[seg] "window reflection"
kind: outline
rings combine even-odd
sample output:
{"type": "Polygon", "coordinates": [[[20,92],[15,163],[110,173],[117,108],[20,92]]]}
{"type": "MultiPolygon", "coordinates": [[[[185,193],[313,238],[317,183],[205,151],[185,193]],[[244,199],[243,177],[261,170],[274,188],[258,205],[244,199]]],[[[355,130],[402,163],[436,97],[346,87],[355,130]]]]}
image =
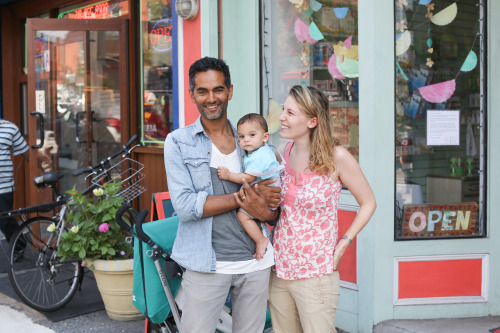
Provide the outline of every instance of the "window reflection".
{"type": "Polygon", "coordinates": [[[141,35],[143,71],[142,80],[143,93],[142,98],[142,139],[144,146],[161,147],[167,134],[173,129],[173,109],[172,104],[173,100],[172,89],[172,48],[173,44],[172,25],[172,5],[170,0],[142,0],[141,5],[141,35]]]}

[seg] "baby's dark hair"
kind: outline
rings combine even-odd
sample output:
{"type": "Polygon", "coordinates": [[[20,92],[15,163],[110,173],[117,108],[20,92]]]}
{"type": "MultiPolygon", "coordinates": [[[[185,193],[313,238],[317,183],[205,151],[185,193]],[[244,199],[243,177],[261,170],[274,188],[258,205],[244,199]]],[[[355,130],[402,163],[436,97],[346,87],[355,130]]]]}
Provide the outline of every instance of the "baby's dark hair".
{"type": "Polygon", "coordinates": [[[247,122],[254,122],[258,124],[264,131],[264,132],[268,132],[268,126],[266,121],[265,118],[258,114],[254,113],[250,113],[245,115],[238,121],[237,126],[239,126],[247,122]]]}

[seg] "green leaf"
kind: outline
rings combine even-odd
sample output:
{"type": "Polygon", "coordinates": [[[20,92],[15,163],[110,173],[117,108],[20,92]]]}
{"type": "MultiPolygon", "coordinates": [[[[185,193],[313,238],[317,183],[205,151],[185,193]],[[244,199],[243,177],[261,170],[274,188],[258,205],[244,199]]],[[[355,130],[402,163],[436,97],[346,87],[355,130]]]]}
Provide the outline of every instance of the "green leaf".
{"type": "Polygon", "coordinates": [[[84,259],[86,257],[86,253],[85,249],[82,248],[78,253],[79,257],[82,259],[84,259]]]}
{"type": "Polygon", "coordinates": [[[103,246],[100,248],[102,255],[104,255],[108,252],[108,248],[105,246],[103,246]]]}
{"type": "Polygon", "coordinates": [[[115,250],[113,248],[109,248],[107,252],[109,252],[107,253],[113,256],[116,254],[115,250]]]}

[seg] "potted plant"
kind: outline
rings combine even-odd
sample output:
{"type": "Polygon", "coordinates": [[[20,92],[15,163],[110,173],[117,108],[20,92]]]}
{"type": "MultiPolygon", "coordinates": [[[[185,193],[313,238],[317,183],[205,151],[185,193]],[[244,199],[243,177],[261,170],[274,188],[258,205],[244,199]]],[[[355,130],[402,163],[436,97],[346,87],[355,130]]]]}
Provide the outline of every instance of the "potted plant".
{"type": "MultiPolygon", "coordinates": [[[[120,320],[132,320],[141,318],[142,314],[132,305],[133,265],[133,250],[131,245],[125,241],[125,233],[116,222],[115,217],[116,212],[123,203],[123,198],[117,195],[121,188],[121,183],[109,183],[93,190],[93,196],[88,197],[73,189],[66,192],[73,197],[69,205],[71,210],[68,215],[68,221],[74,225],[62,233],[58,249],[58,254],[63,260],[67,257],[82,259],[82,265],[86,265],[93,271],[108,315],[111,319],[120,320]]],[[[54,231],[55,226],[50,226],[48,231],[54,231]]]]}

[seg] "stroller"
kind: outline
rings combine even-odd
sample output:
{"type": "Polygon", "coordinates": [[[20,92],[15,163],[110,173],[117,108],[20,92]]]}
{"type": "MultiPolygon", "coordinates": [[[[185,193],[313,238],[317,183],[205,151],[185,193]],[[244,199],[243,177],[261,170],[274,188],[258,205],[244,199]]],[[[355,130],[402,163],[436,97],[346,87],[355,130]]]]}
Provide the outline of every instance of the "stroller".
{"type": "MultiPolygon", "coordinates": [[[[170,257],[178,226],[179,218],[175,216],[142,224],[149,211],[143,210],[139,213],[126,203],[116,212],[116,219],[120,227],[134,236],[134,267],[133,300],[134,306],[145,315],[146,319],[152,322],[153,332],[172,333],[180,333],[181,312],[175,299],[180,287],[183,272],[180,266],[174,261],[170,257]],[[131,219],[128,224],[123,217],[128,210],[130,214],[128,214],[135,224],[135,231],[131,226],[131,219]]],[[[231,301],[229,295],[219,317],[216,332],[227,333],[232,332],[231,301]]],[[[263,333],[273,333],[269,310],[266,315],[266,321],[263,333]]]]}

